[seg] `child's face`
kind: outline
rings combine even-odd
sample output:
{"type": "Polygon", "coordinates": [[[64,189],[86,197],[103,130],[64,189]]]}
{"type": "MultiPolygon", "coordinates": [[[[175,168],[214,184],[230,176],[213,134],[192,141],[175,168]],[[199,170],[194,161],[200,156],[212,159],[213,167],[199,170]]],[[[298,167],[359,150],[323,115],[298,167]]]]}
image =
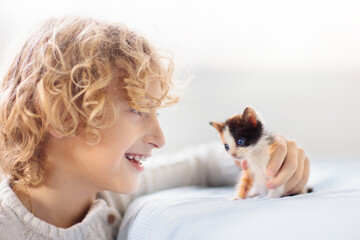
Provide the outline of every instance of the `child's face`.
{"type": "MultiPolygon", "coordinates": [[[[110,128],[105,129],[101,131],[102,140],[96,145],[88,145],[80,136],[72,137],[57,138],[52,136],[49,142],[48,155],[47,163],[49,167],[49,173],[56,169],[57,174],[63,174],[60,179],[64,179],[69,182],[73,179],[84,187],[87,186],[90,191],[98,191],[107,190],[124,193],[130,193],[135,191],[138,185],[140,171],[124,156],[129,153],[150,156],[153,149],[161,147],[166,143],[156,115],[156,109],[151,109],[150,112],[140,116],[130,108],[126,100],[125,93],[120,96],[119,112],[119,117],[114,125],[110,128]]],[[[160,97],[160,83],[157,81],[151,81],[149,85],[149,94],[153,96],[160,97]]]]}

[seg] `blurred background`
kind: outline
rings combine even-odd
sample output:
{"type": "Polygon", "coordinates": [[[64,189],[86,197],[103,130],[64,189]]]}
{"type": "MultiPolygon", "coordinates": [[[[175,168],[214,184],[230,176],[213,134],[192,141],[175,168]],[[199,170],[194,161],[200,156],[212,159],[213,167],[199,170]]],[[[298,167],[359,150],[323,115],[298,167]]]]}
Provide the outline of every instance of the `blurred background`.
{"type": "Polygon", "coordinates": [[[223,121],[234,114],[241,113],[246,106],[252,106],[261,114],[269,129],[297,142],[311,158],[340,158],[353,157],[359,159],[360,153],[360,1],[340,0],[307,0],[299,1],[277,0],[236,0],[208,1],[184,0],[168,1],[164,0],[98,1],[81,0],[75,1],[65,0],[55,2],[49,1],[19,1],[13,0],[0,2],[0,61],[2,68],[9,63],[8,59],[17,43],[32,27],[45,18],[69,14],[95,17],[104,20],[121,22],[144,36],[155,46],[174,58],[176,70],[175,78],[181,80],[191,79],[189,86],[184,90],[180,102],[176,106],[160,111],[160,121],[167,140],[166,146],[157,152],[173,152],[190,145],[195,145],[210,141],[220,141],[218,134],[209,124],[210,121],[223,121]]]}

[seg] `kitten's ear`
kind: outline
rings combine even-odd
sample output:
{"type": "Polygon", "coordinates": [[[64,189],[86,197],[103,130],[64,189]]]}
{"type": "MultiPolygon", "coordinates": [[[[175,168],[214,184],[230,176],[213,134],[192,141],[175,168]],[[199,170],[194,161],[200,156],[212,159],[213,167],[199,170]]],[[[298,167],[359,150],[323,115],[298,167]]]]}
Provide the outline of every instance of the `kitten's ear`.
{"type": "Polygon", "coordinates": [[[251,126],[256,127],[257,127],[257,115],[255,111],[250,107],[246,107],[243,113],[243,119],[247,122],[251,124],[251,126]]]}
{"type": "Polygon", "coordinates": [[[224,123],[220,122],[210,122],[209,124],[212,126],[221,133],[223,132],[224,128],[224,123]]]}

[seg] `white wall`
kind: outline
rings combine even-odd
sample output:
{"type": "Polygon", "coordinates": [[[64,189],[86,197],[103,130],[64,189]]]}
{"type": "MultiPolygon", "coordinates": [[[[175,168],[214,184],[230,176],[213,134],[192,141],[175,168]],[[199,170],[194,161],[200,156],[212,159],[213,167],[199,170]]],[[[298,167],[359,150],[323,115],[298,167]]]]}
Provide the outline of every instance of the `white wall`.
{"type": "Polygon", "coordinates": [[[208,123],[212,121],[223,121],[229,117],[242,112],[247,105],[251,105],[260,112],[269,130],[281,134],[290,139],[294,139],[298,144],[304,148],[309,156],[318,157],[333,157],[360,156],[360,96],[359,91],[360,87],[359,74],[341,74],[318,72],[305,73],[301,72],[292,72],[276,73],[257,71],[246,72],[242,71],[223,71],[206,69],[197,71],[191,84],[185,92],[181,102],[173,109],[166,110],[161,113],[160,118],[168,143],[167,150],[176,150],[188,144],[196,144],[208,140],[220,140],[218,134],[208,123]]]}
{"type": "Polygon", "coordinates": [[[35,1],[1,1],[0,6],[0,54],[4,53],[5,48],[38,21],[46,17],[68,14],[80,14],[113,21],[119,21],[142,34],[159,47],[173,51],[179,77],[192,75],[193,81],[185,91],[184,97],[178,106],[164,111],[160,117],[167,139],[167,146],[161,151],[170,151],[177,150],[187,145],[218,139],[217,133],[207,124],[212,120],[225,120],[228,116],[241,112],[245,106],[251,105],[261,112],[269,127],[289,138],[294,139],[307,150],[309,155],[320,156],[360,156],[359,122],[360,118],[360,1],[340,0],[312,0],[296,1],[276,0],[272,1],[262,0],[247,1],[243,0],[203,1],[184,0],[172,1],[159,0],[149,1],[77,1],[63,0],[56,6],[48,0],[35,1]]]}

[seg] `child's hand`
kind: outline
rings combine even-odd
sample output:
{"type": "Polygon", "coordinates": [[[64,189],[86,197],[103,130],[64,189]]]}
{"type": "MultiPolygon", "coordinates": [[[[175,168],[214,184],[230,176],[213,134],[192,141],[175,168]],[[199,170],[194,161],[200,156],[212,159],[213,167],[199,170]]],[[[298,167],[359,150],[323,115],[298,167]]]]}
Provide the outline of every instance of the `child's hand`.
{"type": "MultiPolygon", "coordinates": [[[[275,177],[268,181],[267,185],[269,189],[273,189],[284,184],[285,184],[285,195],[289,195],[299,193],[307,183],[309,176],[309,160],[306,156],[303,149],[298,147],[296,143],[293,141],[286,140],[283,136],[277,135],[276,138],[277,146],[268,164],[267,173],[270,177],[275,177]]],[[[239,163],[235,164],[245,170],[248,168],[246,159],[239,163]]]]}

